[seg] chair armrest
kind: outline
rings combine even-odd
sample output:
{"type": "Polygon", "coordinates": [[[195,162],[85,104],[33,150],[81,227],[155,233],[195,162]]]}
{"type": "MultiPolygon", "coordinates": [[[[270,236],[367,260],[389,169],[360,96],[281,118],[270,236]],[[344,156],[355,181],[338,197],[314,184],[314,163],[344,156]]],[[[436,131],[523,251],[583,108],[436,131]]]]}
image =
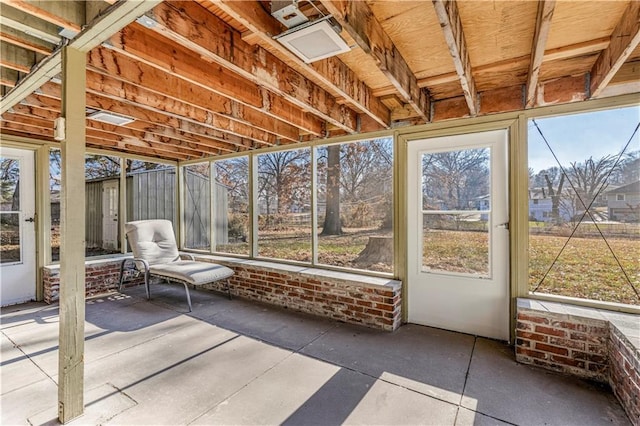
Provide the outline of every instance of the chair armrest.
{"type": "Polygon", "coordinates": [[[195,259],[194,255],[189,253],[180,253],[181,258],[183,256],[189,259],[190,260],[194,261],[195,259]]]}
{"type": "Polygon", "coordinates": [[[148,274],[149,269],[149,265],[147,261],[142,259],[136,258],[127,258],[122,261],[122,262],[120,266],[120,273],[118,287],[118,291],[121,291],[124,279],[124,270],[127,263],[128,262],[134,262],[134,267],[137,269],[137,265],[135,262],[140,262],[143,264],[144,270],[145,275],[148,274]]]}

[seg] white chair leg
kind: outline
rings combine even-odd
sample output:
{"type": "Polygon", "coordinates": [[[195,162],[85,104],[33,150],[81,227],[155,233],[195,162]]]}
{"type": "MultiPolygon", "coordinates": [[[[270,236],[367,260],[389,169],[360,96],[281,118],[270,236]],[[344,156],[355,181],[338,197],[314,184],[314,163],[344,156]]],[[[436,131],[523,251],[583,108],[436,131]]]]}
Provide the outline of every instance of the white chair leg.
{"type": "Polygon", "coordinates": [[[184,285],[187,298],[187,300],[189,308],[189,312],[192,312],[192,306],[189,289],[187,283],[183,282],[183,286],[184,285]]]}

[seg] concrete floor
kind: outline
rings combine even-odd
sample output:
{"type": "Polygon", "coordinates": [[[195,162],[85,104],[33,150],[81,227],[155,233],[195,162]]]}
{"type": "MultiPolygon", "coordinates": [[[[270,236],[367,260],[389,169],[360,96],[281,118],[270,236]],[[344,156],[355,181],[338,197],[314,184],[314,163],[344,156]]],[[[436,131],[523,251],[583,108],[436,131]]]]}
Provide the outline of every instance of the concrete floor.
{"type": "MultiPolygon", "coordinates": [[[[533,425],[622,425],[631,424],[611,392],[594,384],[515,363],[511,347],[491,340],[410,324],[391,334],[348,325],[241,300],[231,300],[210,292],[192,291],[194,311],[187,315],[183,286],[152,286],[153,301],[146,302],[142,286],[127,290],[127,295],[113,295],[86,302],[85,414],[70,424],[223,424],[230,425],[253,424],[330,425],[334,424],[533,425]]],[[[1,309],[1,420],[2,424],[56,424],[58,344],[58,307],[34,303],[1,309]]]]}

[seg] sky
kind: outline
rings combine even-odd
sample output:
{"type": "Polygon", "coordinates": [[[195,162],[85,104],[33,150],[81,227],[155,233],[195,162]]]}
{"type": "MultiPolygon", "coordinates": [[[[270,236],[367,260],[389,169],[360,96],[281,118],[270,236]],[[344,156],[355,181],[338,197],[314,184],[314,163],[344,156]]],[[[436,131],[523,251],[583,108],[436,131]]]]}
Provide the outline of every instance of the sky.
{"type": "MultiPolygon", "coordinates": [[[[597,159],[607,155],[618,155],[632,136],[634,131],[640,120],[640,106],[547,118],[540,118],[535,120],[553,150],[563,166],[568,166],[570,162],[582,162],[590,157],[597,159]]],[[[534,168],[534,173],[558,165],[531,120],[529,126],[529,167],[534,168]]],[[[640,130],[635,135],[625,153],[640,150],[640,130]]]]}

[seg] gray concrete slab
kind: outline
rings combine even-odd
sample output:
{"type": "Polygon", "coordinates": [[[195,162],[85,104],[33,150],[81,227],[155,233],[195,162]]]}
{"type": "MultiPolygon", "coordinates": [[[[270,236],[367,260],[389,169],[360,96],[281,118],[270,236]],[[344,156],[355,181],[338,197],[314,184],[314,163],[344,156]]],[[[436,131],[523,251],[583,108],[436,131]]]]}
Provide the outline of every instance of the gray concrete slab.
{"type": "Polygon", "coordinates": [[[0,385],[2,394],[10,392],[19,388],[42,380],[47,379],[47,375],[31,360],[4,335],[0,335],[0,368],[2,369],[0,385]]]}
{"type": "Polygon", "coordinates": [[[461,405],[466,408],[508,422],[521,425],[540,425],[545,424],[568,425],[626,425],[631,424],[612,393],[600,386],[589,382],[524,365],[515,362],[512,348],[502,343],[480,338],[476,342],[463,399],[461,405]]]}
{"type": "Polygon", "coordinates": [[[320,318],[306,314],[291,312],[279,307],[239,300],[233,300],[231,309],[219,311],[205,320],[216,325],[278,346],[296,351],[301,349],[337,325],[335,321],[320,318]]]}
{"type": "MultiPolygon", "coordinates": [[[[290,424],[294,425],[377,424],[500,425],[505,424],[629,424],[611,392],[595,385],[515,363],[512,348],[485,339],[414,325],[404,326],[393,334],[337,323],[241,300],[228,301],[223,295],[194,290],[194,313],[184,313],[184,289],[178,286],[156,286],[152,302],[146,301],[142,286],[127,290],[127,295],[110,295],[87,302],[85,377],[85,414],[71,424],[290,424]]],[[[1,360],[1,424],[55,424],[58,322],[56,306],[29,304],[1,310],[1,360]]]]}
{"type": "Polygon", "coordinates": [[[455,426],[507,426],[511,424],[487,416],[459,406],[458,412],[456,417],[455,426]]]}
{"type": "Polygon", "coordinates": [[[358,326],[340,325],[304,348],[301,352],[387,381],[455,404],[459,403],[463,390],[467,368],[470,361],[474,340],[473,336],[414,325],[403,326],[394,333],[382,332],[358,326]]]}
{"type": "MultiPolygon", "coordinates": [[[[86,391],[85,400],[85,411],[81,416],[67,423],[69,425],[100,425],[137,404],[134,400],[113,386],[108,384],[103,385],[86,391]]],[[[60,424],[57,418],[57,406],[55,405],[29,418],[27,422],[31,425],[56,425],[60,424]]]]}

